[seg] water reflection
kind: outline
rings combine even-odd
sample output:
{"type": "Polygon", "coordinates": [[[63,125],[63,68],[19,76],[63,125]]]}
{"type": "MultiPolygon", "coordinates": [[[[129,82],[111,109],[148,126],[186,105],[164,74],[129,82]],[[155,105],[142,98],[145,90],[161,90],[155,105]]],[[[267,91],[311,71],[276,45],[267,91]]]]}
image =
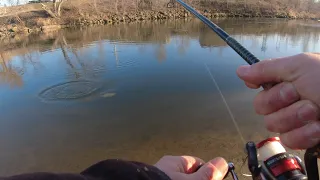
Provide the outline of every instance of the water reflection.
{"type": "MultiPolygon", "coordinates": [[[[207,159],[217,155],[225,157],[240,167],[243,156],[243,145],[217,90],[204,66],[206,63],[222,90],[246,140],[259,140],[269,135],[265,130],[260,116],[255,114],[252,107],[252,101],[256,92],[247,89],[235,74],[236,67],[246,63],[217,36],[198,20],[183,20],[134,23],[109,26],[85,27],[78,29],[66,29],[62,31],[12,39],[5,39],[0,42],[0,138],[0,159],[0,171],[2,175],[34,171],[77,171],[94,162],[106,158],[125,158],[152,163],[165,154],[192,154],[207,159]],[[20,167],[21,161],[28,162],[20,167]],[[58,101],[41,101],[51,99],[58,101]]],[[[214,19],[215,22],[247,47],[256,55],[262,59],[296,54],[305,51],[319,51],[320,47],[319,39],[320,28],[313,23],[304,21],[237,19],[214,19]]]]}
{"type": "Polygon", "coordinates": [[[23,70],[21,68],[14,66],[10,60],[6,58],[6,54],[2,53],[0,55],[0,83],[7,84],[11,87],[20,87],[23,85],[23,81],[21,75],[23,74],[23,70]]]}
{"type": "MultiPolygon", "coordinates": [[[[83,65],[79,58],[78,51],[85,51],[88,43],[97,42],[100,56],[104,54],[103,46],[104,40],[117,43],[141,45],[144,44],[154,44],[157,53],[158,60],[164,59],[164,44],[169,44],[173,39],[179,48],[179,52],[182,54],[186,51],[190,45],[190,41],[198,39],[200,46],[206,48],[220,47],[224,48],[228,48],[225,42],[217,36],[209,29],[199,21],[195,20],[187,20],[183,21],[161,21],[157,23],[143,22],[145,23],[122,24],[113,26],[93,27],[83,27],[79,30],[71,29],[59,32],[55,32],[51,34],[44,34],[34,37],[18,37],[17,39],[1,42],[0,46],[3,52],[12,52],[12,56],[26,56],[26,51],[17,51],[27,47],[29,52],[40,52],[60,48],[68,65],[72,68],[75,66],[70,61],[69,52],[75,57],[75,61],[83,65]],[[175,38],[177,36],[180,38],[175,38]]],[[[280,20],[276,22],[272,20],[252,20],[213,20],[220,26],[239,40],[252,41],[252,47],[260,46],[261,51],[265,52],[267,49],[268,41],[272,41],[271,45],[275,44],[278,51],[281,44],[286,43],[282,46],[290,46],[288,45],[298,46],[303,45],[301,51],[309,51],[316,48],[319,38],[319,26],[315,25],[306,26],[306,22],[280,20]]],[[[29,59],[32,58],[28,53],[29,59]]]]}

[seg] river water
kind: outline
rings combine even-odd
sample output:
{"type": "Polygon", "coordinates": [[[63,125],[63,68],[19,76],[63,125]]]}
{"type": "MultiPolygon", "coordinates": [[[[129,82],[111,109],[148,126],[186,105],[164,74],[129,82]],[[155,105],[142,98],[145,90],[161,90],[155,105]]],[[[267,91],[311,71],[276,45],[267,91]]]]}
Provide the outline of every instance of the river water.
{"type": "MultiPolygon", "coordinates": [[[[164,155],[193,155],[208,160],[217,156],[221,156],[235,163],[239,173],[244,157],[244,141],[259,141],[271,135],[265,130],[262,117],[255,114],[252,104],[253,98],[261,90],[249,90],[236,75],[236,68],[246,63],[216,35],[198,20],[146,22],[92,27],[84,27],[80,29],[66,29],[62,31],[1,41],[0,48],[0,175],[9,175],[34,171],[77,172],[98,161],[109,158],[117,158],[147,162],[153,164],[164,155]],[[235,122],[231,118],[214,82],[215,80],[232,112],[235,122]]],[[[320,52],[320,24],[306,21],[255,19],[214,19],[215,22],[261,59],[266,59],[297,54],[303,52],[320,52]]]]}

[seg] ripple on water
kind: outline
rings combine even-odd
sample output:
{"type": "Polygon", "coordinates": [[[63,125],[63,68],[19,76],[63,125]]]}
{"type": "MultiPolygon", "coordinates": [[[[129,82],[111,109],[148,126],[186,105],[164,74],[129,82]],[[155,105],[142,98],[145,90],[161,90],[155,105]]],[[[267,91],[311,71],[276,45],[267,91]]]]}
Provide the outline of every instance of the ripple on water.
{"type": "Polygon", "coordinates": [[[39,93],[39,96],[42,100],[47,101],[54,101],[69,100],[73,100],[83,98],[89,96],[95,92],[100,88],[97,83],[89,81],[84,80],[81,80],[77,81],[70,81],[62,83],[57,84],[49,87],[43,90],[39,93]]]}

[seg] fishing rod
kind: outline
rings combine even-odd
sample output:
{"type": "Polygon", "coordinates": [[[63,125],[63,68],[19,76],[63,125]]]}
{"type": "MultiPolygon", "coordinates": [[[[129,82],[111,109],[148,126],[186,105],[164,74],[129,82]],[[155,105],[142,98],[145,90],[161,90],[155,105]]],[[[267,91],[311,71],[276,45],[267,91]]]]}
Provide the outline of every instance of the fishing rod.
{"type": "Polygon", "coordinates": [[[226,32],[207,18],[198,12],[190,6],[181,0],[175,0],[191,13],[197,17],[208,26],[218,35],[232,48],[250,65],[260,62],[260,60],[256,57],[244,47],[237,41],[226,32]]]}
{"type": "MultiPolygon", "coordinates": [[[[248,167],[252,175],[252,180],[319,180],[319,174],[317,160],[320,159],[320,144],[319,144],[312,148],[307,149],[304,155],[304,162],[298,157],[287,152],[281,143],[279,137],[272,137],[262,141],[257,144],[250,142],[246,143],[246,152],[248,156],[248,167]]],[[[204,23],[211,29],[234,50],[251,66],[261,61],[251,53],[236,40],[218,26],[201,14],[199,13],[193,8],[181,0],[175,0],[181,5],[204,23]]],[[[237,180],[238,178],[234,170],[235,169],[233,163],[229,163],[229,172],[234,180],[237,180]]],[[[273,86],[271,83],[266,85],[262,85],[266,90],[273,86]]]]}

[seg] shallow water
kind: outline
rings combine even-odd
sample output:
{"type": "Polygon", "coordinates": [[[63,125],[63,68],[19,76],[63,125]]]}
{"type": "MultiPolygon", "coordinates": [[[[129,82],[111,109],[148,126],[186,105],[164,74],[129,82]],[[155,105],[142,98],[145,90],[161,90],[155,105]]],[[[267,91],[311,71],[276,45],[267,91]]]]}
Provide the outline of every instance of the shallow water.
{"type": "MultiPolygon", "coordinates": [[[[0,42],[0,175],[8,175],[36,171],[77,172],[98,161],[109,158],[120,158],[154,163],[164,155],[193,155],[208,160],[217,156],[222,156],[236,164],[238,172],[245,156],[243,139],[247,141],[258,141],[271,135],[263,127],[262,117],[255,114],[252,104],[253,98],[260,90],[249,90],[237,77],[235,71],[238,66],[246,63],[214,33],[197,20],[148,22],[123,25],[84,27],[80,29],[69,29],[54,33],[0,42]],[[233,122],[213,81],[218,84],[237,122],[233,122]],[[239,126],[239,133],[234,125],[239,126]]],[[[297,54],[308,51],[320,52],[320,44],[319,40],[320,30],[319,24],[306,21],[254,19],[214,19],[215,22],[261,59],[266,59],[297,54]]]]}

